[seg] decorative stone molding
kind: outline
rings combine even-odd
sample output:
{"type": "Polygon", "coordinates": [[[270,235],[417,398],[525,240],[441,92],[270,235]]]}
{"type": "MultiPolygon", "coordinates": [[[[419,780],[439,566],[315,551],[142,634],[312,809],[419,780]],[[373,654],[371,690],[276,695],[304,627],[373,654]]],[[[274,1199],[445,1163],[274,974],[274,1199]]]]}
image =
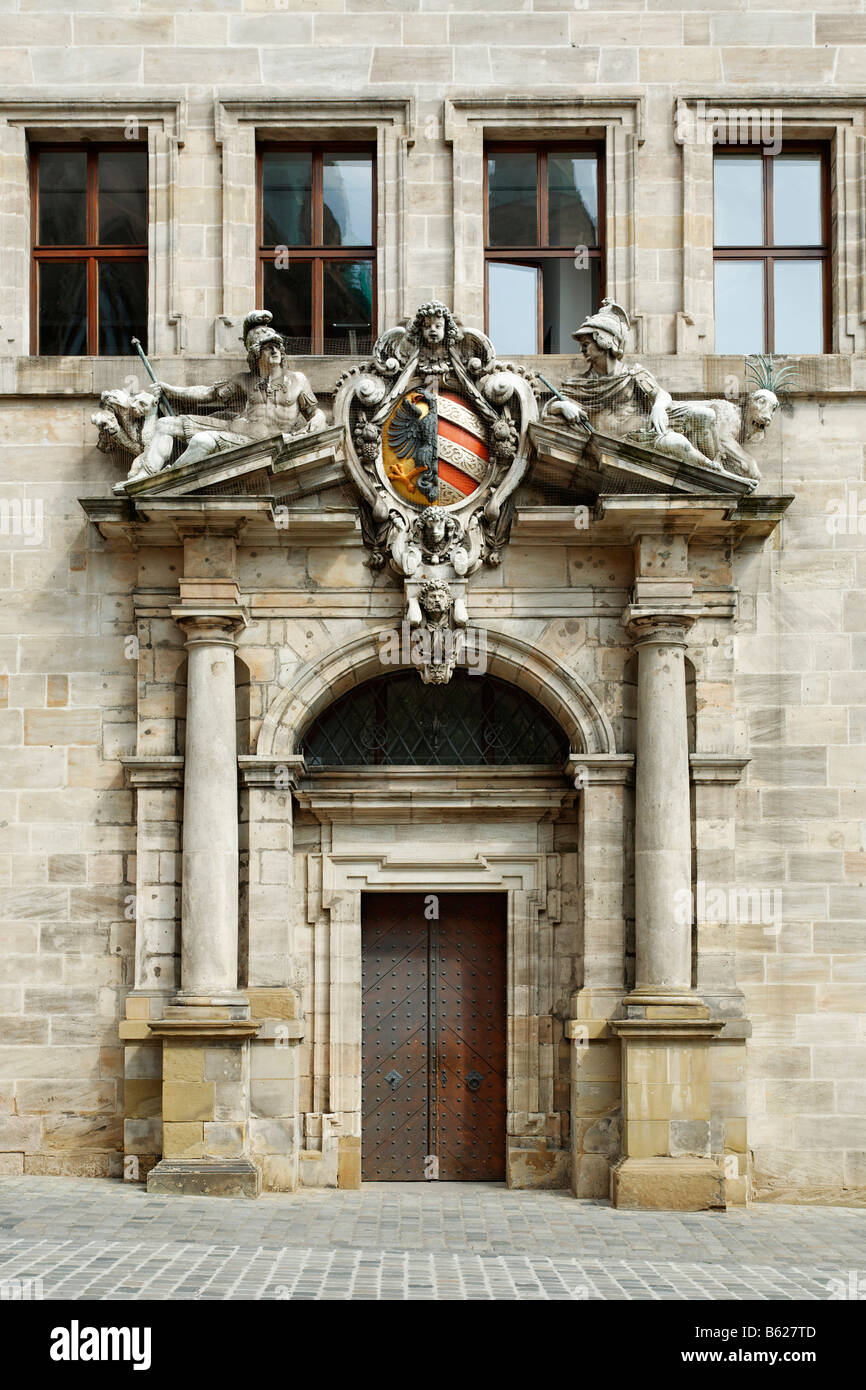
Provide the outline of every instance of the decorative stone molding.
{"type": "Polygon", "coordinates": [[[214,109],[215,138],[222,149],[222,205],[223,209],[222,310],[216,324],[215,350],[219,354],[237,354],[240,321],[248,304],[256,301],[256,139],[306,141],[366,139],[376,146],[377,194],[377,321],[396,322],[408,312],[406,301],[408,231],[406,181],[407,150],[414,142],[414,106],[411,97],[369,98],[273,97],[224,93],[216,98],[214,109]]]}
{"type": "Polygon", "coordinates": [[[28,354],[30,350],[30,249],[31,245],[28,140],[124,140],[133,121],[148,149],[148,340],[151,353],[175,353],[184,351],[184,321],[178,307],[177,260],[178,229],[176,203],[178,180],[178,151],[185,139],[186,104],[183,98],[71,98],[69,94],[0,99],[0,149],[4,162],[4,176],[0,190],[0,218],[5,229],[3,267],[0,285],[8,309],[3,322],[4,353],[28,354]]]}
{"type": "Polygon", "coordinates": [[[732,119],[740,114],[752,132],[767,129],[783,144],[799,140],[826,141],[829,148],[832,208],[833,326],[829,351],[848,355],[866,349],[866,239],[862,230],[866,200],[862,172],[866,149],[866,99],[861,92],[789,96],[730,89],[679,94],[675,97],[673,115],[675,139],[682,149],[683,265],[682,312],[678,315],[677,352],[713,352],[714,329],[713,290],[713,113],[732,119]]]}
{"type": "Polygon", "coordinates": [[[445,101],[445,138],[453,147],[454,312],[468,322],[483,322],[484,307],[483,166],[485,140],[498,139],[547,141],[553,139],[598,140],[605,154],[605,280],[607,293],[625,305],[635,322],[635,350],[646,351],[642,319],[637,301],[634,225],[637,217],[637,150],[643,139],[644,97],[637,95],[531,98],[527,97],[456,97],[445,101]]]}

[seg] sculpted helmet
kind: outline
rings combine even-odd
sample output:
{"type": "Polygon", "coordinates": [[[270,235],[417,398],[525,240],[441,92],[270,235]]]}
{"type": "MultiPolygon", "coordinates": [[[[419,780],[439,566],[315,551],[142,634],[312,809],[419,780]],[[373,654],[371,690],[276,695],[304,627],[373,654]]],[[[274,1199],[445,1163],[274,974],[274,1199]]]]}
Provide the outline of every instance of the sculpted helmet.
{"type": "Polygon", "coordinates": [[[604,350],[613,352],[618,359],[623,356],[630,326],[629,316],[619,304],[608,298],[604,298],[597,313],[588,316],[572,336],[577,341],[586,336],[592,336],[599,346],[604,350]]]}
{"type": "Polygon", "coordinates": [[[243,325],[243,340],[251,370],[254,369],[262,348],[267,342],[276,342],[284,352],[285,346],[282,336],[270,326],[273,316],[271,312],[266,310],[254,310],[246,315],[243,325]]]}

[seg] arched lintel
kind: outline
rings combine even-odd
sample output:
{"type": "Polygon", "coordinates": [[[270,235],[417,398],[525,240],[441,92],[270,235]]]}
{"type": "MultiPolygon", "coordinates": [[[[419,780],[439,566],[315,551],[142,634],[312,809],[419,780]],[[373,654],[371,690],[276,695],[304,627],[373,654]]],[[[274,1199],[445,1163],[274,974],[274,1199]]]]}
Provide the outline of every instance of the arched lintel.
{"type": "MultiPolygon", "coordinates": [[[[541,703],[568,736],[573,751],[588,754],[611,754],[617,752],[612,725],[594,693],[584,681],[539,647],[513,635],[487,629],[487,672],[527,692],[541,703]]],[[[290,756],[298,751],[298,743],[313,719],[348,690],[399,666],[384,667],[380,659],[383,642],[393,631],[389,627],[371,629],[303,667],[273,701],[264,718],[255,750],[259,756],[290,756]]]]}

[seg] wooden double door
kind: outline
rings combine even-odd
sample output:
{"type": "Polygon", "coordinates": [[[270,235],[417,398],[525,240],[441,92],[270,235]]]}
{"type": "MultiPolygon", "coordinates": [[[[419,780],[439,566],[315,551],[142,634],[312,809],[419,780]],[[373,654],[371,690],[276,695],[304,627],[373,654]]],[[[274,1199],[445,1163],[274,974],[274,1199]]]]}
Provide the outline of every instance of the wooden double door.
{"type": "Polygon", "coordinates": [[[492,1181],[504,1179],[506,1127],[506,966],[507,902],[505,894],[462,894],[368,893],[362,899],[363,1070],[362,1127],[362,1175],[365,1180],[422,1181],[426,1179],[492,1181]]]}

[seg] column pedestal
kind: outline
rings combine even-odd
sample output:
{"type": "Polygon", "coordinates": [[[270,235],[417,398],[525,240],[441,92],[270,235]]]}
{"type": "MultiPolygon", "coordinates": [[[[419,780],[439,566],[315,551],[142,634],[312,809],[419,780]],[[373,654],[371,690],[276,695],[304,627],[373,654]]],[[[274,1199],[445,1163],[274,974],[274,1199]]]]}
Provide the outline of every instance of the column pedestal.
{"type": "Polygon", "coordinates": [[[671,1017],[664,1006],[646,1006],[660,1017],[613,1020],[609,1028],[620,1039],[623,1083],[623,1157],[611,1173],[611,1199],[616,1207],[662,1210],[702,1210],[726,1207],[724,1171],[711,1159],[709,1044],[724,1025],[709,1021],[708,1010],[695,1003],[691,1009],[680,1008],[681,1017],[671,1017]]]}

